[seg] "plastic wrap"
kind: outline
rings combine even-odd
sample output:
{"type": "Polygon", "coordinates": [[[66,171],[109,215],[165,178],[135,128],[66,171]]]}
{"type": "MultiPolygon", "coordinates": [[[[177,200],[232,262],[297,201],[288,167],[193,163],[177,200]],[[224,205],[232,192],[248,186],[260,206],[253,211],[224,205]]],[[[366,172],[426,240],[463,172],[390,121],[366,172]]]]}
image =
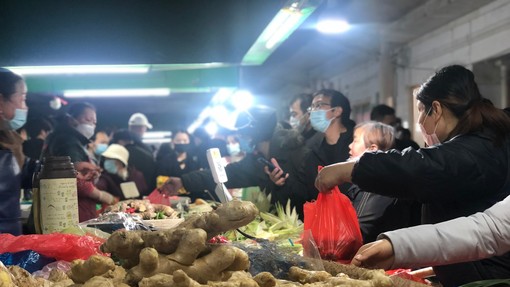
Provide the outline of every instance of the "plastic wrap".
{"type": "Polygon", "coordinates": [[[290,267],[295,266],[309,270],[324,270],[324,267],[320,258],[306,258],[289,250],[288,244],[283,244],[285,241],[277,242],[259,239],[259,240],[248,240],[231,243],[235,246],[243,250],[248,254],[250,262],[250,267],[248,271],[254,276],[261,272],[270,272],[275,278],[287,280],[290,267]]]}
{"type": "Polygon", "coordinates": [[[121,229],[130,230],[153,230],[151,226],[145,224],[139,215],[135,214],[130,214],[122,212],[109,212],[102,215],[96,218],[86,221],[80,223],[78,226],[95,228],[107,233],[112,233],[117,230],[121,229]]]}
{"type": "Polygon", "coordinates": [[[31,274],[35,277],[40,277],[46,279],[48,279],[51,271],[55,269],[61,270],[62,271],[66,273],[71,269],[71,263],[66,261],[57,261],[50,263],[45,266],[41,269],[31,274]]]}
{"type": "Polygon", "coordinates": [[[23,268],[31,273],[38,270],[42,269],[46,265],[56,260],[53,258],[42,255],[32,250],[25,250],[27,251],[16,252],[14,253],[8,252],[0,254],[0,260],[3,264],[7,266],[12,265],[16,265],[23,268]]]}

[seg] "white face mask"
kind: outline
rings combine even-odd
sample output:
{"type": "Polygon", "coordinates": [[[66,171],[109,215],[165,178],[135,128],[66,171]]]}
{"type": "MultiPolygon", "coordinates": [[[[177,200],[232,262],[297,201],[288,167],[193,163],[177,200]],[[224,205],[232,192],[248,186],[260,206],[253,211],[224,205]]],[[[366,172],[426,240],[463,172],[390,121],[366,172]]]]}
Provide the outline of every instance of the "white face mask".
{"type": "Polygon", "coordinates": [[[299,117],[290,117],[289,122],[289,123],[293,129],[294,129],[301,133],[302,132],[304,131],[304,126],[301,122],[303,118],[306,115],[303,115],[299,117]]]}
{"type": "Polygon", "coordinates": [[[420,128],[424,141],[428,147],[433,146],[441,144],[440,140],[438,138],[435,132],[437,128],[439,121],[436,125],[432,134],[427,134],[427,133],[423,125],[429,114],[432,110],[432,106],[426,114],[425,117],[424,122],[419,124],[420,128]]]}
{"type": "Polygon", "coordinates": [[[95,126],[90,124],[80,124],[74,128],[77,130],[77,131],[88,139],[89,139],[94,135],[95,131],[95,126]]]}

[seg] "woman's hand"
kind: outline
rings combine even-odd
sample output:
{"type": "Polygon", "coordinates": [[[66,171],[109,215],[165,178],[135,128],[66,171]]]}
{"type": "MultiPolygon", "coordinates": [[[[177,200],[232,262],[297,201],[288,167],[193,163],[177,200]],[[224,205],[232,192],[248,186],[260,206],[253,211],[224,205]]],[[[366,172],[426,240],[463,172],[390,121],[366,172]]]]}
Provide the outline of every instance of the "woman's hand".
{"type": "Polygon", "coordinates": [[[92,163],[88,162],[75,162],[74,165],[77,172],[77,177],[80,179],[88,181],[93,181],[100,176],[100,171],[101,171],[100,167],[99,167],[92,163]]]}
{"type": "Polygon", "coordinates": [[[328,191],[335,186],[341,184],[345,182],[351,182],[351,176],[352,172],[355,162],[343,162],[341,163],[333,164],[325,167],[319,172],[316,178],[315,183],[316,188],[321,192],[324,191],[328,191]]]}
{"type": "Polygon", "coordinates": [[[358,251],[352,260],[351,264],[362,267],[376,269],[384,269],[386,270],[391,268],[394,262],[394,252],[392,244],[389,240],[383,239],[374,242],[363,245],[358,251]]]}
{"type": "Polygon", "coordinates": [[[288,173],[284,173],[276,159],[272,158],[271,159],[271,163],[276,167],[272,170],[274,171],[269,171],[269,169],[266,165],[264,168],[265,173],[268,174],[271,180],[275,185],[279,186],[283,186],[285,183],[289,175],[288,173]]]}

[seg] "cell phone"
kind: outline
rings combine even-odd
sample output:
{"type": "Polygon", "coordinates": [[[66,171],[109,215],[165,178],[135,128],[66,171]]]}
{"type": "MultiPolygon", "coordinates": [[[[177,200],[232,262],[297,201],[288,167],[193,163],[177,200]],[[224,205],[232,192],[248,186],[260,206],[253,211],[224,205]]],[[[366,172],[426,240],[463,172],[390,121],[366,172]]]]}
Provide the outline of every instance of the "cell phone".
{"type": "Polygon", "coordinates": [[[258,157],[258,162],[268,167],[269,171],[272,172],[276,167],[269,161],[262,157],[260,157],[259,159],[258,157]]]}

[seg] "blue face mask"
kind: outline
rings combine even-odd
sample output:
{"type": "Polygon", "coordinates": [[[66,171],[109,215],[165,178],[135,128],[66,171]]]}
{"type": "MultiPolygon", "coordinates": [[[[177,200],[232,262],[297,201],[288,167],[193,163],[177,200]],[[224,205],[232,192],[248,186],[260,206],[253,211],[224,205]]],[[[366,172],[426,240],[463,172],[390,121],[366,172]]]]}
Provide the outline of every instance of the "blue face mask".
{"type": "Polygon", "coordinates": [[[94,152],[95,152],[96,155],[101,155],[108,147],[108,145],[103,143],[99,143],[101,144],[97,144],[94,152]]]}
{"type": "Polygon", "coordinates": [[[106,159],[104,162],[104,169],[109,173],[113,174],[117,174],[118,172],[118,171],[115,160],[111,159],[106,159]]]}
{"type": "Polygon", "coordinates": [[[13,119],[9,121],[9,125],[12,130],[16,130],[20,128],[26,123],[28,110],[24,109],[17,109],[16,108],[14,117],[13,119]]]}
{"type": "Polygon", "coordinates": [[[240,150],[248,154],[249,153],[253,153],[255,147],[254,146],[252,143],[252,140],[245,137],[241,137],[240,136],[239,141],[240,150]]]}
{"type": "Polygon", "coordinates": [[[238,143],[232,143],[227,145],[227,149],[230,155],[233,156],[239,154],[241,151],[240,144],[238,143]]]}
{"type": "Polygon", "coordinates": [[[333,119],[328,120],[326,114],[329,110],[317,110],[315,111],[311,111],[310,114],[310,122],[312,127],[317,131],[324,133],[328,128],[330,124],[333,119]]]}

